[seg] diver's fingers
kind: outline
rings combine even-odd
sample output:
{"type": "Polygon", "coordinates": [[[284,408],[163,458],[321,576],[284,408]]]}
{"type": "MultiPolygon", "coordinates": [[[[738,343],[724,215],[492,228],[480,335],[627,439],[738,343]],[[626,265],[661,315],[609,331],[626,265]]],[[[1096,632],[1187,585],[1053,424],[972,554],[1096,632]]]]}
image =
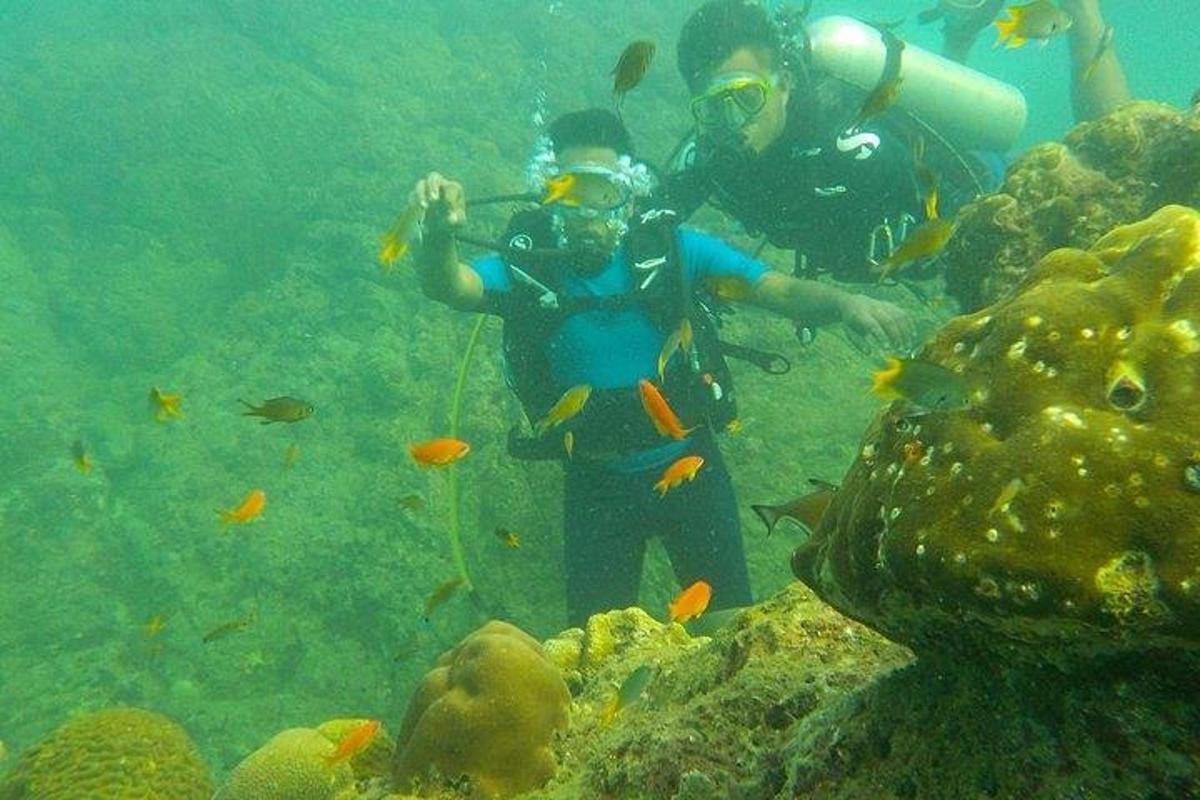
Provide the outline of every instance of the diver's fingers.
{"type": "Polygon", "coordinates": [[[905,349],[915,336],[915,327],[910,316],[900,309],[889,305],[879,317],[879,323],[884,334],[884,342],[894,349],[905,349]]]}
{"type": "Polygon", "coordinates": [[[460,183],[452,181],[444,181],[441,185],[441,196],[447,207],[447,220],[454,225],[464,222],[466,217],[466,210],[465,193],[463,187],[460,183]]]}

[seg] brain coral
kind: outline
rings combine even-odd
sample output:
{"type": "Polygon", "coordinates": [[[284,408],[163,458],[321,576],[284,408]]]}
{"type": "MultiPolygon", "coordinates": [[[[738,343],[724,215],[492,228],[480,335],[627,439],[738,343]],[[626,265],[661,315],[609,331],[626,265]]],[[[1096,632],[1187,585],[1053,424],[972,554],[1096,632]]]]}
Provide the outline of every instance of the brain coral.
{"type": "Polygon", "coordinates": [[[1048,143],[1031,149],[1011,166],[998,192],[980,198],[959,211],[957,232],[945,250],[947,289],[967,310],[976,310],[1006,295],[1041,256],[1058,247],[1087,248],[1114,226],[1136,220],[1167,204],[1200,205],[1200,116],[1152,102],[1133,102],[1102,118],[1079,125],[1060,143],[1048,143]]]}
{"type": "Polygon", "coordinates": [[[441,656],[411,699],[398,738],[395,775],[402,788],[409,789],[434,769],[444,777],[470,776],[476,794],[485,797],[507,797],[542,785],[553,776],[557,764],[549,746],[555,730],[566,728],[570,696],[560,673],[533,638],[508,623],[491,621],[471,634],[455,647],[441,656]]]}
{"type": "Polygon", "coordinates": [[[1087,252],[1062,248],[1042,259],[1010,298],[975,314],[954,318],[926,348],[923,357],[959,372],[972,388],[972,405],[963,411],[914,415],[899,400],[878,417],[819,531],[793,557],[794,572],[836,607],[918,650],[1036,643],[1039,654],[1073,657],[1114,651],[1200,645],[1200,299],[1200,213],[1173,205],[1138,223],[1114,229],[1087,252]]]}
{"type": "Polygon", "coordinates": [[[103,798],[107,800],[209,800],[213,791],[209,774],[184,730],[165,716],[135,708],[114,708],[84,715],[65,723],[41,742],[26,751],[0,786],[1,800],[78,800],[82,798],[103,798]]]}
{"type": "Polygon", "coordinates": [[[335,752],[335,744],[319,731],[308,728],[295,728],[282,731],[245,759],[233,770],[227,782],[212,800],[337,800],[354,795],[354,773],[347,762],[330,765],[326,759],[335,752]]]}

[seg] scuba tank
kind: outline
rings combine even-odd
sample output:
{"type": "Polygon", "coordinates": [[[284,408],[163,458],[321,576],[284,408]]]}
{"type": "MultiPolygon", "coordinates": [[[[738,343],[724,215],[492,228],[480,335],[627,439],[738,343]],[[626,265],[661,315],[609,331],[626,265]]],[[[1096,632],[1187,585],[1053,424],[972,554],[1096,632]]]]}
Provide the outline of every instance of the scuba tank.
{"type": "MultiPolygon", "coordinates": [[[[904,47],[900,68],[902,81],[895,107],[915,117],[926,126],[938,132],[957,149],[1001,152],[1011,148],[1020,136],[1027,118],[1027,105],[1023,93],[1013,86],[921,48],[908,44],[904,47]]],[[[847,16],[829,16],[807,23],[806,30],[808,63],[813,69],[868,92],[876,85],[887,68],[888,52],[883,33],[873,26],[847,16]]]]}

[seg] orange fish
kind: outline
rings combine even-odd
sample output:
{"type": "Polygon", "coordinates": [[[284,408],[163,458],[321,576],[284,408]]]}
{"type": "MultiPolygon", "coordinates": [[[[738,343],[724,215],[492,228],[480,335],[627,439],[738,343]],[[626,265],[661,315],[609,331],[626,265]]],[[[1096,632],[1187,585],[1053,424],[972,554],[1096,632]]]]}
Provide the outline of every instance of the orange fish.
{"type": "Polygon", "coordinates": [[[707,608],[712,596],[712,586],[703,580],[698,580],[690,586],[682,591],[669,606],[669,617],[671,622],[685,623],[689,620],[698,618],[707,608]]]}
{"type": "Polygon", "coordinates": [[[655,386],[648,380],[642,379],[638,382],[643,407],[660,435],[666,436],[678,440],[685,438],[695,428],[683,429],[680,421],[663,396],[655,386]]]}
{"type": "Polygon", "coordinates": [[[410,454],[419,466],[426,467],[443,467],[453,463],[468,454],[470,450],[470,446],[467,442],[453,438],[445,437],[410,445],[409,450],[410,454]]]}
{"type": "Polygon", "coordinates": [[[149,394],[150,405],[157,421],[162,422],[175,418],[182,418],[181,406],[183,399],[182,394],[174,393],[164,393],[157,387],[153,387],[149,394]]]}
{"type": "Polygon", "coordinates": [[[664,497],[668,490],[680,485],[684,482],[693,480],[704,463],[704,458],[694,455],[681,457],[668,466],[654,487],[659,493],[660,497],[664,497]]]}
{"type": "Polygon", "coordinates": [[[613,93],[618,106],[622,103],[625,94],[638,85],[646,73],[653,59],[656,49],[655,43],[647,40],[639,40],[631,43],[625,48],[611,74],[614,78],[613,93]]]}
{"type": "Polygon", "coordinates": [[[395,262],[410,250],[412,240],[420,238],[420,227],[424,217],[424,210],[419,203],[412,202],[403,210],[390,230],[384,235],[379,256],[381,267],[389,272],[395,262]]]}
{"type": "Polygon", "coordinates": [[[247,523],[257,518],[265,508],[266,500],[265,492],[260,489],[255,489],[250,492],[242,503],[234,509],[219,510],[221,524],[226,525],[236,523],[247,523]]]}
{"type": "Polygon", "coordinates": [[[335,752],[325,757],[327,764],[333,765],[349,759],[363,750],[373,741],[381,727],[381,722],[377,720],[368,720],[350,731],[339,743],[335,752]]]}

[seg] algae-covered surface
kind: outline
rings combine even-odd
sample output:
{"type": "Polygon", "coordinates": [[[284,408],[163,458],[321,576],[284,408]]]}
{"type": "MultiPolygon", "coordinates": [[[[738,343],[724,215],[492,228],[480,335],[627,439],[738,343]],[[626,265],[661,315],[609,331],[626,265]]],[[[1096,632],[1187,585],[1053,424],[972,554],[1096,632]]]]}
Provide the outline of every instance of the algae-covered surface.
{"type": "MultiPolygon", "coordinates": [[[[375,263],[378,244],[417,178],[432,168],[462,180],[473,195],[523,190],[522,171],[541,118],[610,100],[609,72],[626,41],[647,36],[659,41],[658,61],[622,109],[643,153],[659,159],[687,127],[687,98],[673,66],[675,33],[694,4],[579,0],[487,3],[170,3],[149,4],[18,3],[0,11],[0,585],[0,771],[76,714],[118,706],[149,708],[182,725],[220,785],[241,760],[281,732],[337,718],[381,718],[395,731],[415,688],[436,658],[489,618],[505,618],[542,641],[565,626],[561,560],[561,483],[555,465],[515,463],[505,453],[505,435],[520,413],[501,379],[498,322],[488,320],[466,374],[459,431],[473,452],[457,466],[462,546],[475,591],[454,593],[425,619],[426,599],[457,571],[449,543],[452,489],[447,473],[417,470],[407,445],[449,432],[454,381],[474,320],[423,299],[406,261],[387,274],[375,263]],[[299,398],[316,409],[308,419],[264,425],[241,405],[281,396],[299,398]],[[223,527],[216,512],[237,506],[255,488],[268,498],[257,520],[223,527]],[[148,398],[153,388],[182,396],[180,416],[158,420],[148,398]],[[521,548],[508,548],[493,533],[498,526],[520,532],[521,548]]],[[[852,695],[909,661],[909,653],[828,609],[792,581],[788,563],[800,531],[784,524],[768,539],[748,503],[782,501],[804,490],[808,476],[837,481],[858,453],[860,436],[880,405],[866,390],[882,353],[862,354],[831,327],[803,348],[785,323],[748,310],[728,320],[728,338],[786,354],[794,368],[778,377],[735,363],[744,429],[723,444],[744,508],[742,522],[756,600],[772,599],[708,642],[670,626],[647,697],[600,731],[595,710],[644,654],[595,663],[575,678],[571,727],[555,747],[562,771],[545,796],[745,797],[820,790],[827,776],[849,775],[868,797],[873,790],[849,754],[814,766],[809,758],[844,717],[848,738],[861,741],[852,695]]],[[[659,621],[677,587],[661,550],[651,549],[640,604],[659,621]]],[[[919,305],[903,287],[870,287],[871,294],[908,304],[929,332],[954,311],[919,305]]],[[[471,214],[471,230],[484,237],[503,229],[505,212],[495,207],[471,214]]],[[[1146,729],[1130,722],[1110,752],[1140,752],[1146,729]]],[[[750,246],[722,217],[705,212],[697,221],[750,246]]],[[[891,4],[829,4],[829,12],[857,9],[894,17],[891,4]]],[[[1193,718],[1156,694],[1182,730],[1193,718]]],[[[786,268],[789,255],[766,250],[767,261],[786,268]]]]}

